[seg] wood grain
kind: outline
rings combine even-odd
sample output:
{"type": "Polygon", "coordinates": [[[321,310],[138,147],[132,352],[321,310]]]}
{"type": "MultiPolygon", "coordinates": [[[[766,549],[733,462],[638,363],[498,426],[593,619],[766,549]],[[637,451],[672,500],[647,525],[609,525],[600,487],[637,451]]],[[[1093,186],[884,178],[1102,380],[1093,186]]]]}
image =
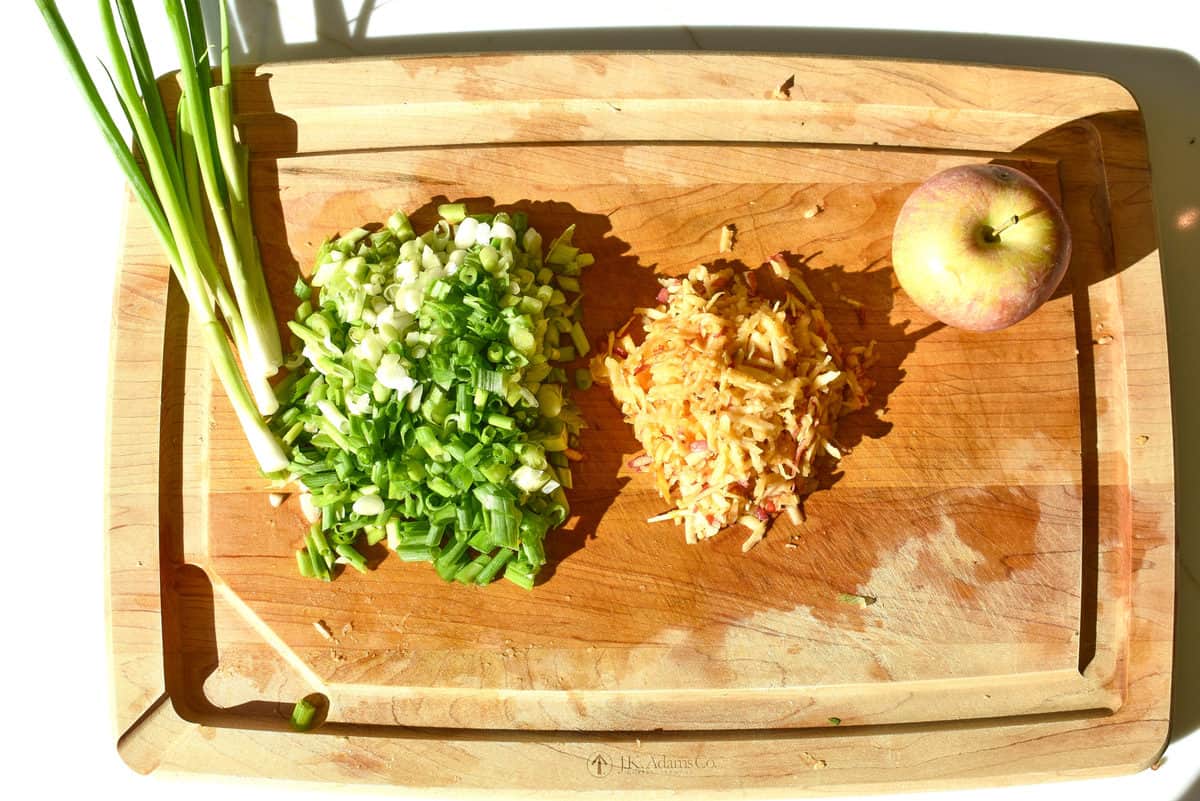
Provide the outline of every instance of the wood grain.
{"type": "Polygon", "coordinates": [[[989,784],[1125,771],[1149,765],[1164,742],[1169,700],[1174,531],[1165,335],[1144,136],[1132,97],[1104,78],[948,65],[721,54],[542,54],[265,65],[238,75],[239,115],[253,148],[254,211],[272,292],[282,317],[296,305],[289,289],[325,237],[403,208],[427,226],[439,201],[526,211],[544,233],[576,222],[576,241],[598,257],[586,278],[585,327],[593,338],[621,324],[656,292],[655,276],[725,259],[753,269],[780,250],[805,274],[844,343],[879,343],[872,408],[844,420],[838,442],[849,453],[808,502],[803,526],[780,524],[746,556],[735,533],[689,548],[678,530],[643,523],[662,506],[645,477],[623,466],[638,448],[603,387],[577,395],[590,426],[572,503],[577,517],[548,544],[553,568],[532,594],[502,583],[480,590],[443,585],[430,570],[373,554],[378,569],[323,585],[296,577],[292,552],[303,528],[293,499],[275,510],[196,340],[139,211],[130,211],[114,325],[109,496],[110,613],[122,754],[137,768],[296,776],[321,780],[483,788],[640,791],[706,789],[845,791],[989,784]],[[1036,177],[1064,205],[1076,243],[1069,278],[1052,301],[1019,326],[986,337],[947,329],[921,313],[898,288],[889,264],[891,225],[908,192],[936,170],[972,161],[1009,162],[1036,177]],[[301,740],[283,730],[289,704],[310,691],[329,699],[321,728],[301,740]],[[733,254],[716,252],[723,224],[739,229],[733,254]],[[790,102],[769,95],[789,73],[798,77],[790,102]],[[867,608],[838,602],[841,592],[876,597],[867,608]],[[864,303],[862,321],[840,296],[864,303]]]}

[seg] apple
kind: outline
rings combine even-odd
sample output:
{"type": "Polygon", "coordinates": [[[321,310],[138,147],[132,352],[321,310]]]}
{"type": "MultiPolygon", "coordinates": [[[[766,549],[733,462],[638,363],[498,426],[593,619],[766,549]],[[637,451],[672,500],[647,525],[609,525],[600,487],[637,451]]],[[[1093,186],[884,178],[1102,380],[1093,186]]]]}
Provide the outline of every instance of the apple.
{"type": "Polygon", "coordinates": [[[950,168],[933,176],[914,191],[904,203],[893,230],[892,262],[901,287],[921,309],[950,326],[973,331],[995,331],[1018,323],[1047,301],[1063,278],[1070,260],[1071,236],[1062,210],[1039,184],[1020,170],[993,164],[972,164],[950,168]]]}

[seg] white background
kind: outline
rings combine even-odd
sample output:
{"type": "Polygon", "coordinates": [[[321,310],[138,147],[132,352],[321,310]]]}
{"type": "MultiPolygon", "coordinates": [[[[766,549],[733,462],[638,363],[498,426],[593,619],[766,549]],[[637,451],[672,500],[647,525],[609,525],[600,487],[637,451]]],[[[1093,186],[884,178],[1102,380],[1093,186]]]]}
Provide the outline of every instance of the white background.
{"type": "MultiPolygon", "coordinates": [[[[2,417],[6,566],[0,586],[5,616],[2,673],[6,743],[0,754],[9,791],[27,786],[53,797],[85,794],[126,799],[236,799],[274,799],[305,792],[310,797],[341,797],[362,791],[197,777],[136,776],[117,759],[112,728],[102,602],[103,437],[112,288],[121,221],[123,182],[72,84],[31,2],[4,2],[0,17],[10,53],[3,83],[4,203],[9,241],[4,266],[2,417]]],[[[1200,58],[1200,34],[1183,3],[1141,0],[1113,9],[1098,4],[1019,0],[942,4],[900,0],[885,3],[792,1],[779,7],[745,0],[718,3],[611,0],[536,4],[380,0],[365,32],[371,37],[418,33],[514,29],[652,26],[774,26],[980,33],[1176,48],[1200,58]]],[[[1095,801],[1134,797],[1147,801],[1200,797],[1200,731],[1172,744],[1161,769],[1124,778],[1011,789],[934,794],[937,799],[1045,799],[1084,795],[1095,801]]],[[[283,43],[263,41],[253,29],[245,32],[252,60],[278,59],[313,36],[313,1],[277,0],[287,12],[283,43]]],[[[1160,176],[1184,170],[1196,177],[1196,153],[1179,148],[1172,132],[1152,144],[1159,216],[1172,213],[1179,198],[1159,186],[1160,176]]],[[[103,52],[94,1],[59,0],[89,64],[103,52]]],[[[1185,540],[1200,531],[1180,530],[1191,572],[1180,573],[1182,648],[1195,652],[1197,638],[1195,560],[1185,540]]],[[[1199,85],[1189,95],[1141,100],[1152,132],[1157,121],[1196,123],[1199,85]]],[[[159,72],[175,67],[158,1],[138,3],[159,72]]],[[[325,41],[296,52],[350,55],[356,46],[325,41]]],[[[241,0],[242,12],[254,20],[274,13],[276,3],[241,0]]],[[[1194,720],[1197,676],[1175,675],[1194,720]]],[[[1199,248],[1194,231],[1185,242],[1190,263],[1169,266],[1195,272],[1199,248]]],[[[1196,358],[1196,343],[1172,342],[1172,358],[1196,358]]],[[[1077,48],[1039,43],[1034,54],[1081,53],[1077,48]]],[[[1093,71],[1120,71],[1121,57],[1090,65],[1093,71]]],[[[353,25],[359,0],[344,0],[345,14],[353,25]]],[[[1197,203],[1198,180],[1178,190],[1197,203]]],[[[1172,307],[1187,310],[1180,298],[1172,298],[1172,307]]],[[[392,797],[417,797],[388,789],[392,797]]]]}

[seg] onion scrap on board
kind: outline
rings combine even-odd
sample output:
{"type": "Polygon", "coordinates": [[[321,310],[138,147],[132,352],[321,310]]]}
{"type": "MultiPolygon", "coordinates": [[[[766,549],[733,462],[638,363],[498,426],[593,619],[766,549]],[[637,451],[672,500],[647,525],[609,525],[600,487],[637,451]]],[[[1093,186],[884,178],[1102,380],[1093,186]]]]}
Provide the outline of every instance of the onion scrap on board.
{"type": "Polygon", "coordinates": [[[632,469],[651,471],[660,496],[674,507],[647,522],[671,521],[683,526],[688,544],[705,539],[738,522],[751,531],[742,548],[747,551],[763,538],[771,522],[782,512],[799,524],[801,498],[816,489],[816,471],[822,454],[837,460],[843,455],[834,440],[838,418],[866,406],[872,383],[865,373],[874,361],[875,342],[845,350],[838,344],[821,307],[803,280],[777,256],[770,260],[771,269],[792,289],[779,301],[759,295],[756,274],[694,267],[686,277],[661,279],[658,306],[636,309],[634,319],[612,334],[591,364],[596,382],[607,383],[645,452],[629,462],[632,469]],[[639,316],[645,335],[639,344],[627,331],[639,316]]]}

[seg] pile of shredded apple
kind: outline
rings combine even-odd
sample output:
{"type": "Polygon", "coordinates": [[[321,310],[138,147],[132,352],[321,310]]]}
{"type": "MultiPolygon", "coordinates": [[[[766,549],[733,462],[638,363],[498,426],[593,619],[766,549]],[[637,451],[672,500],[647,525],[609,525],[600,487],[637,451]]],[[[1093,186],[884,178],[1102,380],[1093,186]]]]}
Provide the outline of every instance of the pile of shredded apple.
{"type": "Polygon", "coordinates": [[[839,460],[842,454],[834,442],[836,423],[843,414],[865,407],[871,383],[864,373],[874,359],[874,342],[845,351],[838,345],[821,308],[801,278],[776,257],[769,262],[774,273],[791,284],[784,298],[771,300],[758,294],[756,275],[725,269],[712,273],[702,264],[681,279],[663,279],[657,307],[636,309],[635,318],[608,338],[607,348],[591,362],[596,381],[607,382],[645,452],[629,466],[652,470],[660,496],[675,507],[649,520],[682,523],[688,544],[710,537],[738,522],[751,531],[742,551],[755,546],[778,514],[785,512],[794,523],[801,523],[800,500],[817,487],[815,463],[822,453],[839,460]],[[639,345],[626,331],[639,315],[646,335],[639,345]]]}

